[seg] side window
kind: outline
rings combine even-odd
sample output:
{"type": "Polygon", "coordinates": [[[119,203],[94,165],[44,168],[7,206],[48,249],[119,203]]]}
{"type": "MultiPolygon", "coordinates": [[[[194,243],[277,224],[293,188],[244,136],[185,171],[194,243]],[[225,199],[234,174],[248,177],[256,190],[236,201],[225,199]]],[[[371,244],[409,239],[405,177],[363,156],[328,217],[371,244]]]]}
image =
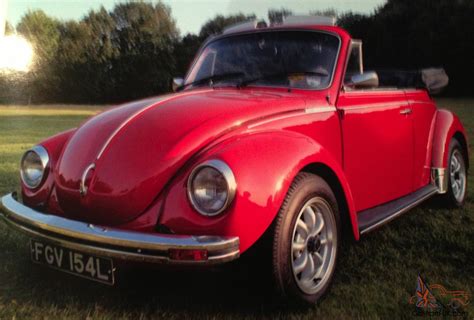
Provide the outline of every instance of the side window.
{"type": "Polygon", "coordinates": [[[198,73],[195,78],[199,79],[212,75],[214,75],[214,72],[216,53],[214,50],[209,50],[209,51],[202,54],[202,62],[200,62],[202,67],[200,68],[198,73]]]}
{"type": "Polygon", "coordinates": [[[352,76],[356,74],[362,74],[363,72],[362,48],[362,42],[357,40],[354,40],[351,45],[351,50],[349,58],[345,76],[344,79],[344,84],[350,84],[352,76]]]}

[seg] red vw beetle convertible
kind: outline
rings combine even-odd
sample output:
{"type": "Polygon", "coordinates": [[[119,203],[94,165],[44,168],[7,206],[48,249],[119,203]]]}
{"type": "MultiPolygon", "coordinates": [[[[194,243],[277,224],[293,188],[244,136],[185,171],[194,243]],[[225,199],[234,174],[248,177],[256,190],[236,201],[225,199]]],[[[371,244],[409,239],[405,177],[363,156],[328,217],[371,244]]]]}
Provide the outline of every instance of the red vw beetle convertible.
{"type": "Polygon", "coordinates": [[[451,112],[437,109],[430,95],[448,83],[443,70],[431,69],[411,72],[363,71],[362,41],[351,39],[350,35],[327,18],[287,17],[282,24],[267,26],[263,23],[249,22],[230,27],[221,34],[208,40],[201,48],[185,79],[173,79],[175,93],[125,104],[101,113],[76,128],[45,140],[26,152],[21,161],[22,202],[12,193],[1,198],[1,216],[5,222],[29,234],[32,260],[64,271],[110,284],[114,282],[115,265],[121,261],[192,266],[222,264],[238,258],[266,234],[272,239],[273,278],[282,296],[301,302],[315,303],[326,291],[332,279],[341,245],[343,224],[355,239],[393,219],[435,194],[445,205],[462,206],[466,195],[468,156],[466,134],[458,118],[451,112]]]}

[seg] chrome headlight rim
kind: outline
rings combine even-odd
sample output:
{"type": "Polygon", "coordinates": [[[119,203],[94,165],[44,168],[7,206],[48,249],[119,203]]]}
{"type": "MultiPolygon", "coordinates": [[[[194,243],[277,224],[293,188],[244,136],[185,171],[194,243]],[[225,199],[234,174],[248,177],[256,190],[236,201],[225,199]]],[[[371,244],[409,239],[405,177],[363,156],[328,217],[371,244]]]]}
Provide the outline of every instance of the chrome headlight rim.
{"type": "Polygon", "coordinates": [[[20,173],[21,179],[24,185],[31,189],[34,189],[41,185],[45,177],[45,173],[49,163],[49,156],[47,151],[42,145],[37,145],[26,151],[23,155],[20,162],[20,173]],[[41,162],[42,166],[42,172],[41,177],[36,182],[32,183],[25,175],[23,168],[23,164],[26,157],[30,152],[35,153],[39,158],[41,162]]]}
{"type": "Polygon", "coordinates": [[[237,186],[235,178],[233,172],[229,166],[225,162],[221,160],[214,159],[205,161],[194,168],[188,178],[187,185],[187,192],[188,198],[194,209],[199,213],[204,216],[209,217],[213,217],[219,215],[229,207],[235,197],[237,186]],[[225,202],[223,206],[218,210],[210,212],[202,209],[197,202],[194,197],[193,188],[193,182],[196,176],[200,171],[207,167],[209,167],[219,172],[224,178],[226,182],[227,186],[227,197],[225,202]]]}

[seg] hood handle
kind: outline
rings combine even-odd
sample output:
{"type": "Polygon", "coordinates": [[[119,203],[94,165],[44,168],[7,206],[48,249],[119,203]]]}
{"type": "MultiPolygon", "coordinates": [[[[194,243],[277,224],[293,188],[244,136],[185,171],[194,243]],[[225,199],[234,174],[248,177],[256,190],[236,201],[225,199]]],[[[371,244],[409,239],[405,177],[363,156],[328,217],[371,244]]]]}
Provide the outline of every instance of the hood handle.
{"type": "Polygon", "coordinates": [[[86,185],[86,181],[88,174],[91,170],[95,168],[95,164],[93,163],[87,167],[83,173],[81,178],[79,192],[80,190],[80,195],[83,197],[87,194],[88,188],[86,185]]]}

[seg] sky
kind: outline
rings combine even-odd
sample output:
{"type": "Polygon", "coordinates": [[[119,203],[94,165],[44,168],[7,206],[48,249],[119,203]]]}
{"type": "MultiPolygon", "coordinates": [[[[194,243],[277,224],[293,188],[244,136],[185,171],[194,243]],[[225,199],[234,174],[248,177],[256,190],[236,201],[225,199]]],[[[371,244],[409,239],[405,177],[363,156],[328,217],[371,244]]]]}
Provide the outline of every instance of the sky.
{"type": "MultiPolygon", "coordinates": [[[[259,17],[265,17],[269,8],[286,8],[292,10],[294,14],[306,14],[312,10],[321,10],[333,8],[340,12],[351,11],[363,13],[370,13],[378,6],[383,4],[386,0],[161,0],[171,7],[172,13],[182,34],[190,33],[198,33],[202,25],[209,19],[218,14],[226,15],[241,12],[247,14],[254,13],[259,17]]],[[[15,26],[28,10],[41,9],[51,16],[61,19],[79,19],[92,9],[97,9],[102,5],[107,9],[112,9],[116,3],[123,2],[118,0],[0,0],[0,11],[3,11],[1,2],[8,2],[6,16],[7,20],[15,26]]]]}

